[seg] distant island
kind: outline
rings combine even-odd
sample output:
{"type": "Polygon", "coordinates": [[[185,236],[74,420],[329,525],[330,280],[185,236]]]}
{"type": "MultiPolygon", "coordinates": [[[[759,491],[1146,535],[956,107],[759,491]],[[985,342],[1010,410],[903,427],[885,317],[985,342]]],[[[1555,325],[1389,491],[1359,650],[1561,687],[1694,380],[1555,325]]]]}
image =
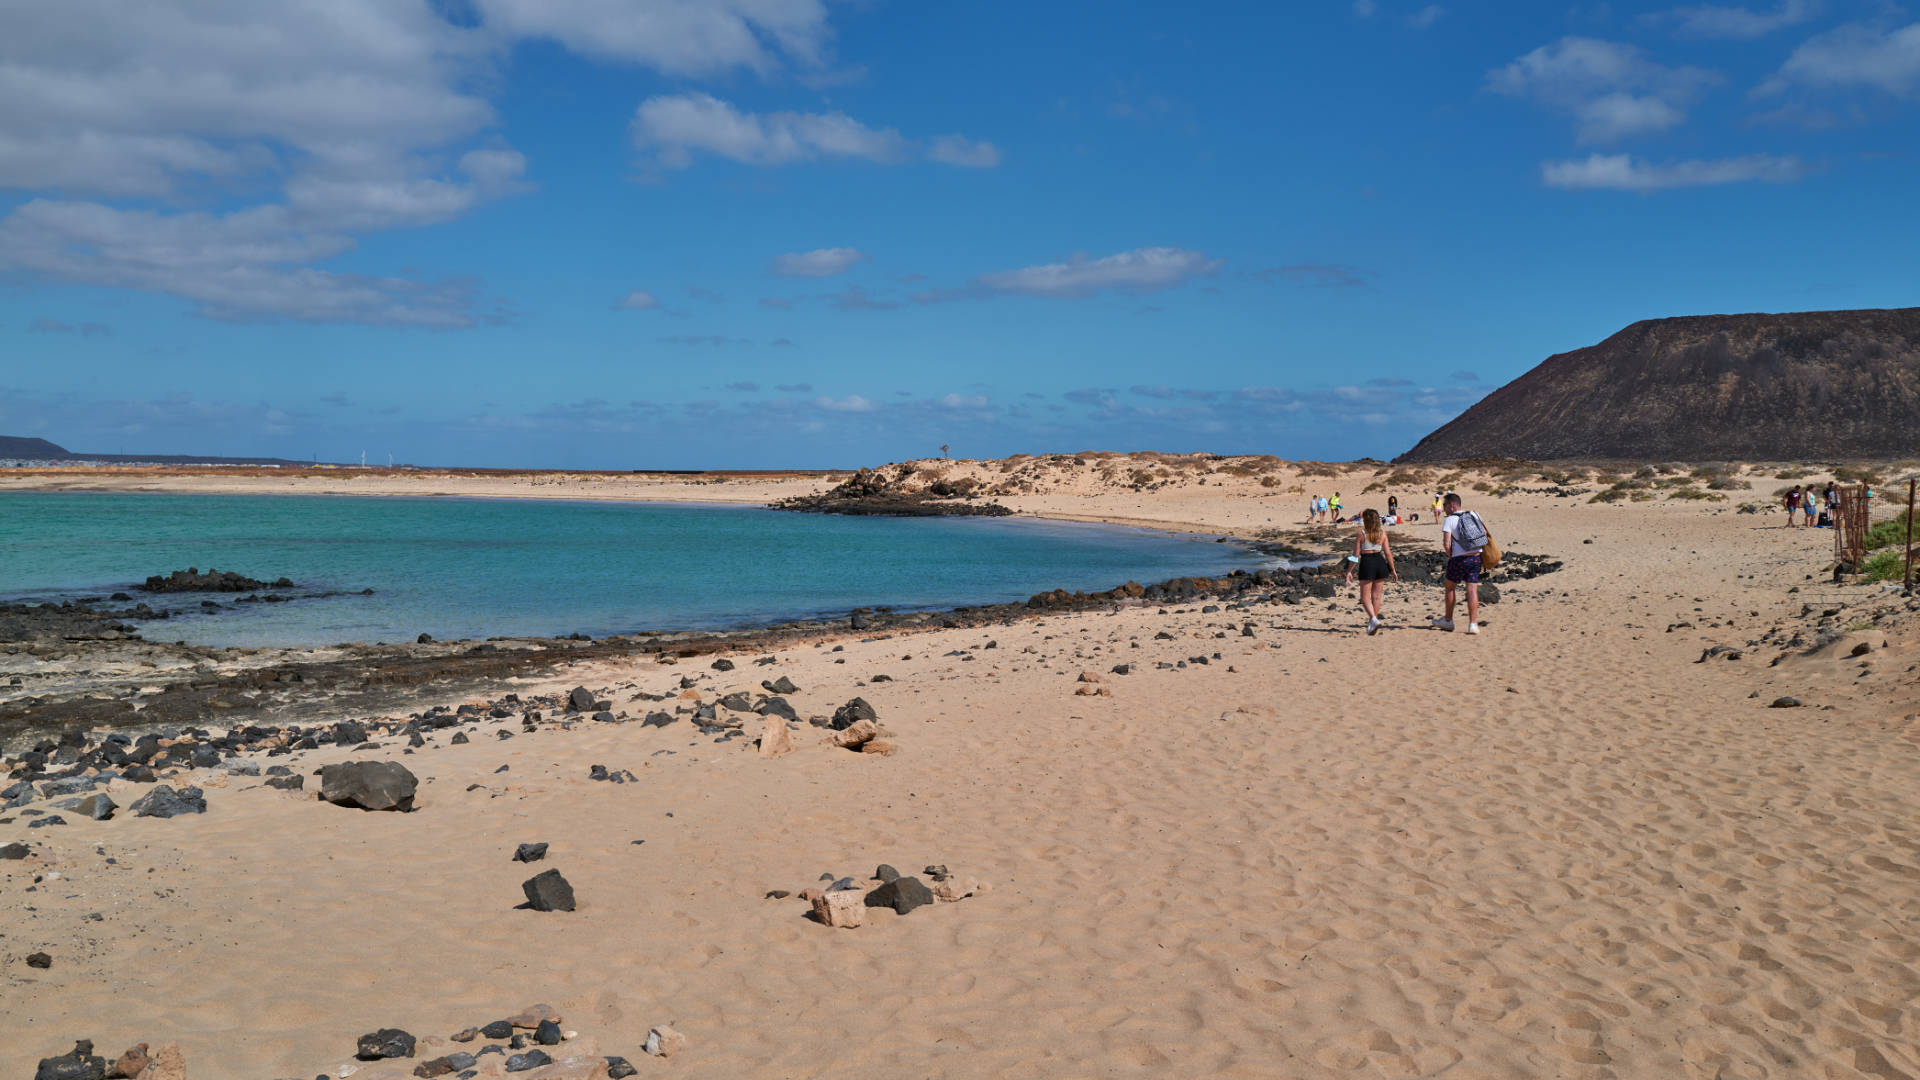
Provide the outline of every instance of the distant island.
{"type": "Polygon", "coordinates": [[[1692,316],[1639,321],[1594,346],[1552,356],[1430,434],[1395,461],[1423,463],[1502,457],[1544,461],[1560,459],[1660,459],[1685,461],[1887,459],[1920,455],[1920,308],[1793,313],[1692,316]]]}
{"type": "Polygon", "coordinates": [[[314,463],[267,457],[228,457],[201,455],[122,453],[116,454],[96,454],[72,452],[44,438],[0,435],[0,462],[67,463],[138,463],[180,465],[202,464],[307,467],[314,463]]]}

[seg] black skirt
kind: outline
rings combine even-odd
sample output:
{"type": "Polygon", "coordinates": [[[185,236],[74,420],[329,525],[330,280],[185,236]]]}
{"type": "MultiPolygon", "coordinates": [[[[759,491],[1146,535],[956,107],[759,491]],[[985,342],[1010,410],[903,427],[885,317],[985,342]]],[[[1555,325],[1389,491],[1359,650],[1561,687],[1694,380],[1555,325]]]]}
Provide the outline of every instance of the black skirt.
{"type": "Polygon", "coordinates": [[[1356,575],[1357,579],[1363,581],[1385,580],[1391,577],[1392,572],[1388,561],[1381,552],[1365,552],[1360,557],[1356,575]]]}

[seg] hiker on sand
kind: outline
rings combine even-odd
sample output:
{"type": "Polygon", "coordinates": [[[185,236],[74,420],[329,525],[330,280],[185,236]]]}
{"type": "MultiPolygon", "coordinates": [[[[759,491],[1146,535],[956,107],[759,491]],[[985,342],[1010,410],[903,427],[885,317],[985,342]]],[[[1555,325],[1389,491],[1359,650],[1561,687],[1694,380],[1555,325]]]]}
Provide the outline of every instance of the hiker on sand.
{"type": "Polygon", "coordinates": [[[1366,633],[1371,636],[1381,627],[1380,613],[1387,578],[1399,581],[1385,527],[1378,512],[1370,508],[1362,514],[1362,525],[1356,536],[1353,554],[1348,557],[1346,580],[1350,586],[1358,577],[1361,606],[1367,615],[1366,633]]]}
{"type": "Polygon", "coordinates": [[[1784,496],[1784,503],[1787,515],[1786,525],[1790,528],[1794,526],[1796,513],[1799,509],[1802,497],[1802,490],[1796,486],[1789,489],[1784,496]]]}
{"type": "Polygon", "coordinates": [[[1453,630],[1457,587],[1464,584],[1467,596],[1467,634],[1479,634],[1477,614],[1479,604],[1478,589],[1482,566],[1481,552],[1490,538],[1487,528],[1476,512],[1463,510],[1460,495],[1448,492],[1443,498],[1442,545],[1446,560],[1444,577],[1446,585],[1445,614],[1432,621],[1441,630],[1453,630]]]}

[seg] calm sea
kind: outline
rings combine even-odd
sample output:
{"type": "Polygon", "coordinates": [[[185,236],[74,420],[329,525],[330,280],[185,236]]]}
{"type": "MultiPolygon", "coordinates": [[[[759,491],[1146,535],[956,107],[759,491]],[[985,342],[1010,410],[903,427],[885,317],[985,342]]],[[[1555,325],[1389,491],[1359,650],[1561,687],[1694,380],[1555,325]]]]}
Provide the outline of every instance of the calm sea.
{"type": "Polygon", "coordinates": [[[1006,518],[856,518],[785,513],[745,507],[545,500],[5,493],[0,494],[0,600],[100,597],[118,589],[177,614],[167,621],[140,624],[148,639],[215,645],[301,645],[410,640],[422,631],[443,639],[514,635],[614,634],[649,629],[722,629],[843,615],[853,608],[887,606],[903,611],[1017,600],[1055,587],[1091,590],[1268,565],[1273,561],[1232,544],[1136,529],[1006,518]],[[234,604],[235,594],[147,596],[131,588],[146,576],[189,567],[227,569],[266,581],[285,576],[299,585],[288,604],[234,604]],[[207,598],[222,610],[202,613],[207,598]]]}

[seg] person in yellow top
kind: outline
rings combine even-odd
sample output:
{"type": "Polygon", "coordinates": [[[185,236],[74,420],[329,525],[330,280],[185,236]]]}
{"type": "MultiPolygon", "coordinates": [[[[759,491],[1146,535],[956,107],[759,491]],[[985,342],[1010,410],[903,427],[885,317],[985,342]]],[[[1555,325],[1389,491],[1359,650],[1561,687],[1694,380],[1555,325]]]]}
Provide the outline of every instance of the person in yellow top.
{"type": "Polygon", "coordinates": [[[1431,509],[1436,523],[1443,521],[1443,493],[1437,492],[1432,500],[1431,509]]]}
{"type": "Polygon", "coordinates": [[[1336,491],[1331,498],[1329,502],[1329,506],[1331,513],[1331,523],[1341,523],[1341,499],[1340,494],[1336,491]]]}

